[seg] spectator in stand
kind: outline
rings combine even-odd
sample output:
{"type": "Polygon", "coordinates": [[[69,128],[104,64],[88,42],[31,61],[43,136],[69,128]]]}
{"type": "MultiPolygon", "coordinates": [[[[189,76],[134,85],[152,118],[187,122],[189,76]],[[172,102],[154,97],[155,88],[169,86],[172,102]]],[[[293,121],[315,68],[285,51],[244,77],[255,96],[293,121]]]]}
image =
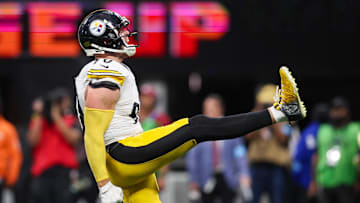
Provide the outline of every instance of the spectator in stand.
{"type": "Polygon", "coordinates": [[[33,179],[31,186],[32,200],[35,203],[55,203],[74,202],[70,190],[70,170],[78,167],[78,163],[75,152],[74,146],[80,141],[81,133],[76,117],[72,113],[71,108],[72,106],[70,96],[66,90],[59,88],[50,92],[45,99],[43,109],[39,108],[34,109],[34,115],[31,120],[27,137],[29,142],[32,147],[33,162],[31,172],[33,179]]]}
{"type": "Polygon", "coordinates": [[[351,203],[355,202],[355,186],[357,182],[357,168],[355,160],[358,150],[357,137],[360,130],[360,123],[351,121],[350,111],[350,107],[346,99],[341,97],[337,97],[332,100],[330,105],[329,120],[329,124],[322,124],[318,130],[317,135],[317,152],[316,177],[316,181],[319,191],[321,203],[351,203]]]}
{"type": "MultiPolygon", "coordinates": [[[[169,116],[166,113],[162,112],[158,112],[155,110],[157,97],[156,96],[156,92],[154,86],[150,84],[143,84],[140,89],[140,103],[141,103],[139,115],[140,120],[143,130],[145,131],[161,126],[170,124],[171,120],[169,116]]],[[[169,170],[169,165],[162,167],[156,174],[158,180],[158,184],[161,191],[165,188],[165,177],[167,173],[169,170]]]]}
{"type": "Polygon", "coordinates": [[[5,119],[3,115],[3,108],[0,97],[0,203],[2,202],[2,194],[4,187],[13,187],[17,181],[22,161],[22,154],[19,141],[18,135],[15,126],[5,119]]]}
{"type": "MultiPolygon", "coordinates": [[[[269,194],[271,203],[285,203],[286,186],[288,173],[288,169],[290,166],[291,160],[288,145],[289,136],[291,132],[287,123],[277,123],[272,126],[263,128],[247,135],[246,138],[249,142],[248,158],[251,164],[252,183],[253,199],[252,203],[259,203],[262,194],[267,193],[269,194]]],[[[276,90],[276,86],[272,84],[267,84],[259,88],[256,95],[256,102],[254,110],[262,110],[272,105],[273,100],[276,90]]]]}
{"type": "Polygon", "coordinates": [[[328,104],[320,103],[316,104],[312,111],[310,123],[304,129],[301,134],[300,139],[296,147],[293,159],[292,170],[292,175],[294,182],[294,193],[293,197],[295,202],[300,203],[305,203],[316,202],[316,189],[314,184],[311,184],[312,168],[313,158],[316,151],[317,139],[317,133],[319,128],[322,123],[326,123],[328,120],[328,104]]]}
{"type": "MultiPolygon", "coordinates": [[[[233,202],[237,192],[242,185],[245,188],[250,188],[250,178],[246,152],[246,148],[241,138],[237,138],[231,140],[206,142],[200,144],[189,152],[186,158],[187,167],[190,174],[190,183],[189,187],[190,191],[189,196],[190,200],[195,201],[201,198],[201,201],[205,203],[212,203],[218,200],[223,203],[229,203],[233,202]]],[[[218,118],[224,116],[224,102],[221,96],[215,94],[211,94],[204,99],[203,106],[203,111],[204,115],[215,118],[218,118]]]]}
{"type": "Polygon", "coordinates": [[[141,105],[139,115],[142,126],[145,131],[156,127],[170,124],[171,120],[170,118],[166,113],[162,112],[158,112],[155,110],[156,104],[156,92],[154,87],[150,84],[143,84],[140,89],[140,97],[141,105]]]}

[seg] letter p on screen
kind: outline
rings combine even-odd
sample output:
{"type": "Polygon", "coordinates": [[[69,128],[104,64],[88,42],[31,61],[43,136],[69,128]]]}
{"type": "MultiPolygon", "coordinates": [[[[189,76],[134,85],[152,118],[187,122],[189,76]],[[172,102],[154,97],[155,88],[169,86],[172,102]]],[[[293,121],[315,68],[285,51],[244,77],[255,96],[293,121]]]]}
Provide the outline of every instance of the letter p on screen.
{"type": "Polygon", "coordinates": [[[176,58],[181,58],[185,57],[187,58],[194,57],[198,54],[199,48],[199,40],[219,40],[229,29],[230,19],[228,10],[218,2],[179,2],[171,4],[171,19],[170,26],[171,24],[170,49],[171,55],[176,58]]]}

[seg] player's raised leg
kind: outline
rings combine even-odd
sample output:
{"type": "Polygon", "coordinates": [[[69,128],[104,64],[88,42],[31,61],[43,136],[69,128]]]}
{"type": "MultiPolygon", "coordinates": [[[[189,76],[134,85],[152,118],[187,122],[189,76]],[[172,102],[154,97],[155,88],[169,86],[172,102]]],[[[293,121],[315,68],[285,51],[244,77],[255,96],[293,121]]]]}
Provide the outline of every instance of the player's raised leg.
{"type": "Polygon", "coordinates": [[[205,141],[224,139],[230,139],[245,135],[250,132],[278,122],[293,121],[301,119],[306,116],[306,110],[300,98],[295,81],[290,72],[286,67],[280,68],[281,84],[281,88],[278,93],[274,106],[264,111],[233,115],[220,118],[211,118],[201,115],[196,116],[189,119],[185,118],[177,121],[169,125],[148,131],[138,136],[126,138],[118,142],[108,146],[107,165],[111,181],[115,184],[125,188],[142,181],[154,172],[164,165],[169,163],[183,155],[198,143],[205,141]]]}
{"type": "Polygon", "coordinates": [[[279,122],[300,120],[306,117],[306,109],[300,97],[295,80],[287,67],[281,67],[279,71],[281,79],[281,88],[277,91],[274,106],[262,111],[223,117],[224,118],[211,118],[201,115],[190,118],[189,122],[192,129],[190,133],[196,140],[198,142],[223,139],[229,139],[243,135],[263,127],[279,122]]]}

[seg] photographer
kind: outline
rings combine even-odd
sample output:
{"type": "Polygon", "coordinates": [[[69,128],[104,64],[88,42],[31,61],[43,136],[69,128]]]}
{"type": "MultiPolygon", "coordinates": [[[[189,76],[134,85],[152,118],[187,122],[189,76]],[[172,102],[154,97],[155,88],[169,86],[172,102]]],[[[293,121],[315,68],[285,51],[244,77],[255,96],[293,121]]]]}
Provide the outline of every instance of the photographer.
{"type": "Polygon", "coordinates": [[[30,124],[27,136],[30,146],[32,146],[32,155],[33,161],[31,171],[33,178],[31,186],[32,197],[32,201],[38,203],[51,203],[73,202],[70,190],[70,170],[78,167],[78,163],[75,151],[75,146],[81,138],[81,133],[76,118],[71,111],[71,100],[69,95],[66,90],[58,88],[52,91],[45,97],[43,101],[39,100],[35,100],[33,104],[33,115],[30,124]]]}

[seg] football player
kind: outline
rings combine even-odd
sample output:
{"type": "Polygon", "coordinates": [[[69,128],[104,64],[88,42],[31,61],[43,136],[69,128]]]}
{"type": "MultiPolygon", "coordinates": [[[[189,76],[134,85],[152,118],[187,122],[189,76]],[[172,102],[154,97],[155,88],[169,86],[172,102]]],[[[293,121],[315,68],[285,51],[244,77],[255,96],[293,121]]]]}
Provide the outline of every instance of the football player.
{"type": "Polygon", "coordinates": [[[278,93],[274,106],[262,111],[223,117],[224,118],[210,118],[203,115],[199,115],[189,118],[184,118],[166,126],[143,132],[138,118],[139,106],[139,96],[134,75],[129,67],[122,63],[125,59],[135,54],[137,45],[132,39],[136,34],[128,29],[130,21],[111,10],[99,9],[94,11],[86,16],[81,23],[78,30],[78,40],[86,55],[96,57],[93,61],[84,66],[75,79],[77,98],[77,111],[84,130],[84,139],[86,152],[89,163],[100,190],[100,197],[103,203],[121,201],[135,203],[159,203],[158,188],[154,173],[163,166],[182,156],[198,143],[212,140],[231,139],[277,122],[294,121],[306,117],[306,110],[299,96],[295,81],[286,67],[280,68],[281,88],[278,93]]]}

